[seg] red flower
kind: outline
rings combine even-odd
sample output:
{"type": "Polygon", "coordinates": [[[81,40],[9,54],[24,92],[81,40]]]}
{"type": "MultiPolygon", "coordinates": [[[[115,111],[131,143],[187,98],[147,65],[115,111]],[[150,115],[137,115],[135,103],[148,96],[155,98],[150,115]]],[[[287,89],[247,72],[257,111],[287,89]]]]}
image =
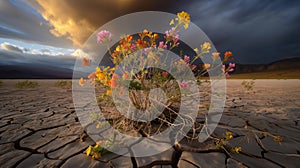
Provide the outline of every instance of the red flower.
{"type": "Polygon", "coordinates": [[[168,74],[169,73],[165,71],[163,73],[162,71],[162,75],[165,77],[163,78],[167,78],[168,74]]]}

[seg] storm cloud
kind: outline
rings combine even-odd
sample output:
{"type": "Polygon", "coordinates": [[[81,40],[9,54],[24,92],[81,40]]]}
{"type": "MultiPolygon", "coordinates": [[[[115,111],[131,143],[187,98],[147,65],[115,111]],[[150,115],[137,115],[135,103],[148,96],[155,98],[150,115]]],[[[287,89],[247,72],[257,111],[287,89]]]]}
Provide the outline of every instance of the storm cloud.
{"type": "Polygon", "coordinates": [[[72,42],[65,37],[58,38],[52,35],[50,31],[52,26],[45,20],[44,20],[40,14],[28,5],[26,5],[25,1],[21,0],[20,1],[14,0],[5,0],[0,2],[0,38],[4,38],[17,40],[25,42],[42,44],[54,46],[59,47],[72,47],[72,42]]]}
{"type": "Polygon", "coordinates": [[[1,1],[0,6],[1,10],[0,14],[0,37],[11,38],[19,40],[27,40],[32,42],[48,44],[54,46],[67,46],[80,47],[91,34],[99,27],[109,21],[125,14],[141,11],[150,10],[170,12],[175,14],[183,10],[191,14],[192,21],[200,27],[209,37],[220,52],[229,50],[233,51],[237,62],[247,64],[269,63],[274,61],[291,57],[300,57],[300,21],[300,1],[292,0],[288,1],[280,0],[191,0],[188,1],[160,0],[143,1],[139,0],[91,0],[87,1],[77,0],[53,0],[49,1],[39,0],[23,1],[19,2],[10,0],[12,1],[1,1]]]}

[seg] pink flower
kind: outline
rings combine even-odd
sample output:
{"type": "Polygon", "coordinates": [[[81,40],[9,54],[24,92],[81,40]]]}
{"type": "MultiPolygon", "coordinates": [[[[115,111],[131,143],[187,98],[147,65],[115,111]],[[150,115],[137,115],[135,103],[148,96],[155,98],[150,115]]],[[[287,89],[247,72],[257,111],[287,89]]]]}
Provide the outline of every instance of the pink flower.
{"type": "Polygon", "coordinates": [[[150,52],[151,48],[150,47],[148,48],[144,48],[144,51],[146,54],[150,52]]]}
{"type": "Polygon", "coordinates": [[[134,44],[131,44],[130,49],[131,47],[132,52],[135,51],[136,47],[134,44]]]}
{"type": "Polygon", "coordinates": [[[189,88],[190,87],[188,82],[182,81],[184,82],[182,82],[179,84],[181,88],[189,88]]]}
{"type": "Polygon", "coordinates": [[[97,35],[97,42],[101,44],[104,43],[108,42],[112,40],[112,36],[113,36],[110,32],[106,30],[104,30],[100,31],[97,35]]]}
{"type": "Polygon", "coordinates": [[[226,78],[229,78],[230,76],[228,72],[225,73],[226,78]]]}
{"type": "Polygon", "coordinates": [[[168,36],[174,36],[178,33],[175,32],[175,27],[172,27],[172,28],[164,33],[168,36]]]}
{"type": "Polygon", "coordinates": [[[184,62],[185,66],[188,67],[191,65],[187,62],[184,62]]]}
{"type": "Polygon", "coordinates": [[[166,46],[163,41],[160,41],[159,44],[159,48],[167,49],[165,48],[167,48],[167,44],[166,46]]]}
{"type": "Polygon", "coordinates": [[[178,40],[179,42],[179,35],[177,35],[173,36],[173,39],[172,39],[175,45],[178,46],[179,45],[178,40]]]}
{"type": "Polygon", "coordinates": [[[222,70],[224,73],[226,68],[225,65],[222,65],[222,70]]]}
{"type": "Polygon", "coordinates": [[[235,63],[229,63],[229,67],[234,68],[235,67],[235,63]]]}
{"type": "Polygon", "coordinates": [[[168,74],[169,73],[165,71],[163,73],[162,71],[162,75],[165,77],[163,78],[167,78],[168,74]]]}
{"type": "Polygon", "coordinates": [[[172,37],[174,41],[174,38],[173,37],[177,38],[178,39],[179,39],[178,30],[176,32],[175,27],[172,27],[171,29],[165,32],[167,38],[168,37],[172,37]]]}
{"type": "Polygon", "coordinates": [[[191,61],[190,60],[190,57],[186,55],[184,57],[184,61],[187,62],[191,61]]]}

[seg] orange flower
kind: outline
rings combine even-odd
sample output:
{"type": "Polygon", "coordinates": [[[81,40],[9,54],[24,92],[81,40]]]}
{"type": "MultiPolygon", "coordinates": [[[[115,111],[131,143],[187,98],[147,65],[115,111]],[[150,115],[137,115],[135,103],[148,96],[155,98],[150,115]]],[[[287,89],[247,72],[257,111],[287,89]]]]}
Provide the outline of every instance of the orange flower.
{"type": "Polygon", "coordinates": [[[228,51],[227,50],[224,54],[224,61],[227,61],[229,57],[233,56],[232,52],[228,51]]]}
{"type": "Polygon", "coordinates": [[[98,159],[102,156],[99,154],[95,154],[92,156],[96,159],[98,159]]]}
{"type": "Polygon", "coordinates": [[[151,37],[152,33],[152,32],[147,31],[149,30],[144,29],[142,33],[141,32],[141,36],[142,38],[146,36],[151,37]]]}
{"type": "Polygon", "coordinates": [[[153,36],[154,40],[155,39],[159,38],[158,34],[155,33],[153,36]]]}
{"type": "Polygon", "coordinates": [[[136,46],[139,48],[145,48],[147,44],[147,42],[145,41],[140,40],[142,39],[138,39],[136,43],[136,46]]]}
{"type": "Polygon", "coordinates": [[[84,86],[85,82],[86,81],[82,78],[80,78],[79,83],[80,86],[84,86]]]}
{"type": "Polygon", "coordinates": [[[113,81],[114,80],[118,78],[119,77],[117,73],[116,75],[115,72],[112,76],[113,81]]]}
{"type": "Polygon", "coordinates": [[[117,87],[117,83],[115,79],[112,79],[110,82],[111,89],[112,88],[116,88],[117,87]]]}
{"type": "Polygon", "coordinates": [[[206,69],[210,68],[211,65],[209,64],[205,64],[202,66],[206,69]]]}
{"type": "Polygon", "coordinates": [[[89,74],[88,78],[92,84],[93,82],[94,84],[95,75],[96,77],[96,72],[93,72],[89,74]]]}
{"type": "Polygon", "coordinates": [[[127,42],[131,42],[133,37],[131,35],[127,35],[126,40],[127,42]]]}
{"type": "Polygon", "coordinates": [[[90,66],[90,60],[88,60],[88,59],[84,57],[82,60],[82,66],[90,66]]]}

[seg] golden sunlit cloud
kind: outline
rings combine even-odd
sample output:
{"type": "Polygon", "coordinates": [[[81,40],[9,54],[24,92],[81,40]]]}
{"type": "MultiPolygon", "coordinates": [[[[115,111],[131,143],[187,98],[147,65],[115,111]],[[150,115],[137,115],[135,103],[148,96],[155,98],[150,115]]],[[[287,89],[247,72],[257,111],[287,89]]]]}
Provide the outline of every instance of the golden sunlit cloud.
{"type": "Polygon", "coordinates": [[[80,49],[78,49],[74,51],[71,55],[77,57],[82,57],[89,58],[89,55],[80,49]]]}
{"type": "Polygon", "coordinates": [[[77,0],[35,0],[30,3],[42,16],[45,20],[49,22],[50,27],[50,31],[54,36],[59,37],[70,39],[76,47],[82,47],[83,44],[94,31],[102,25],[117,17],[133,12],[164,9],[169,6],[169,2],[165,1],[157,8],[157,4],[151,1],[131,0],[91,0],[87,1],[77,0]]]}
{"type": "Polygon", "coordinates": [[[46,1],[44,0],[36,0],[40,7],[39,11],[42,16],[46,20],[51,24],[52,28],[50,31],[52,34],[58,37],[62,37],[63,36],[71,40],[75,46],[77,46],[81,47],[82,45],[89,35],[93,33],[93,32],[96,28],[84,18],[76,17],[76,12],[79,12],[69,7],[68,8],[69,4],[65,4],[65,1],[57,0],[46,1]]]}

